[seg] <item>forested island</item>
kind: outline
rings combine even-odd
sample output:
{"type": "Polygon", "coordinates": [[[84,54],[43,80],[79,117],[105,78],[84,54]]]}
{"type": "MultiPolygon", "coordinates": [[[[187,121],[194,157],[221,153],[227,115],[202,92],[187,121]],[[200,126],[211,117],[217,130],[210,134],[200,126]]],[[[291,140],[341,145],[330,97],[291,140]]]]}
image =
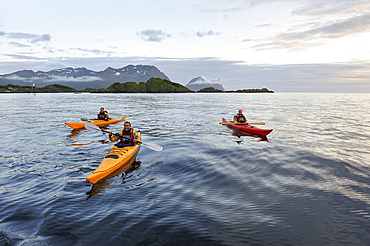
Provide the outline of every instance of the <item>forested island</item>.
{"type": "MultiPolygon", "coordinates": [[[[40,88],[31,86],[23,86],[10,84],[6,85],[0,85],[0,93],[70,93],[80,93],[84,92],[97,93],[193,93],[195,92],[178,83],[175,83],[165,79],[157,78],[152,77],[146,82],[127,82],[123,83],[115,82],[105,89],[103,88],[98,89],[94,88],[87,88],[83,90],[78,90],[64,85],[56,84],[48,85],[40,88]]],[[[234,91],[224,91],[216,89],[212,87],[207,87],[209,88],[204,88],[196,92],[218,92],[223,93],[227,92],[252,93],[274,93],[266,88],[256,89],[246,89],[234,91]]]]}

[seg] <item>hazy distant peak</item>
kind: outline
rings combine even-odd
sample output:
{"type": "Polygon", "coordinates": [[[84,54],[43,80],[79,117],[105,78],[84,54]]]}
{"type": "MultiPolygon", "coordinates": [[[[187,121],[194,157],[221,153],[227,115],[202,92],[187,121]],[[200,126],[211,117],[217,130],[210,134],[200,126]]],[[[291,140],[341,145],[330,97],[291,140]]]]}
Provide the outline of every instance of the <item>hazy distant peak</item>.
{"type": "Polygon", "coordinates": [[[204,76],[201,76],[194,78],[185,86],[188,88],[194,91],[196,91],[209,87],[213,87],[213,88],[225,91],[219,78],[215,79],[209,80],[204,76]]]}

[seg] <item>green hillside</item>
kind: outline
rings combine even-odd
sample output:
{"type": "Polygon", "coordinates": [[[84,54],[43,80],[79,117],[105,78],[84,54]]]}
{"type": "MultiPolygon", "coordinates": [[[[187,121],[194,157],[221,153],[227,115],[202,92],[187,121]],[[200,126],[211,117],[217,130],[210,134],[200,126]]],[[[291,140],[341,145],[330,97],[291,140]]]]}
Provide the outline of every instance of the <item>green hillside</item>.
{"type": "Polygon", "coordinates": [[[32,88],[32,86],[23,86],[17,85],[10,84],[6,85],[0,85],[0,94],[1,92],[22,93],[29,93],[33,92],[38,93],[51,93],[70,92],[76,92],[79,91],[75,89],[70,87],[58,84],[54,84],[43,87],[37,88],[32,88]]]}
{"type": "Polygon", "coordinates": [[[126,92],[135,93],[171,93],[188,92],[192,92],[191,90],[177,83],[174,83],[168,80],[163,79],[159,78],[150,78],[146,83],[141,81],[138,85],[136,82],[131,82],[121,83],[117,82],[108,87],[104,92],[115,92],[122,93],[126,92]]]}
{"type": "Polygon", "coordinates": [[[204,88],[196,92],[224,92],[222,90],[216,89],[213,87],[208,87],[204,88]]]}

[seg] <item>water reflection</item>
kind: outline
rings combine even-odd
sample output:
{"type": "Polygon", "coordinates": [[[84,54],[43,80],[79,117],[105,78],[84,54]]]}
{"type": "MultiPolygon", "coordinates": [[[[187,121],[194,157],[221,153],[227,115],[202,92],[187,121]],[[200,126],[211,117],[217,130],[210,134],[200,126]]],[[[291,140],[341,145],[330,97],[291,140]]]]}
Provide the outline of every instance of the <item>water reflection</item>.
{"type": "MultiPolygon", "coordinates": [[[[66,137],[71,139],[69,141],[72,146],[85,146],[89,145],[93,143],[99,142],[103,144],[112,143],[108,140],[89,140],[85,141],[83,140],[84,136],[80,136],[82,132],[86,130],[87,129],[75,129],[71,130],[70,134],[66,135],[68,136],[66,137]]],[[[104,128],[107,129],[109,128],[104,128]]]]}
{"type": "Polygon", "coordinates": [[[258,135],[250,133],[248,133],[236,130],[233,130],[233,131],[232,135],[234,136],[238,136],[236,137],[241,138],[241,136],[253,137],[259,139],[258,141],[268,141],[267,137],[265,136],[258,135]]]}
{"type": "Polygon", "coordinates": [[[73,129],[70,133],[70,134],[66,136],[69,138],[75,138],[79,136],[82,130],[85,130],[83,129],[73,129]]]}
{"type": "Polygon", "coordinates": [[[108,140],[91,140],[83,141],[82,139],[74,140],[76,139],[72,139],[70,140],[69,141],[71,145],[71,146],[80,147],[87,146],[94,143],[109,144],[112,142],[108,140]]]}
{"type": "Polygon", "coordinates": [[[230,136],[230,135],[238,137],[238,138],[239,139],[234,141],[238,144],[241,144],[243,141],[242,137],[249,137],[256,138],[258,142],[259,141],[268,141],[268,138],[265,136],[258,135],[241,131],[233,129],[232,130],[231,132],[227,130],[220,133],[220,135],[230,136]]]}

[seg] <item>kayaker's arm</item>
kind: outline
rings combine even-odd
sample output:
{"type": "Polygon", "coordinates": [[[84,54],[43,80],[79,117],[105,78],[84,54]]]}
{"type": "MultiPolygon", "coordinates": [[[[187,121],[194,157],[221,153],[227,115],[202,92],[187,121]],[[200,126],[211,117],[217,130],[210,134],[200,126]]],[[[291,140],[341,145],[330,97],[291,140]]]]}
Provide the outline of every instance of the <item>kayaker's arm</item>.
{"type": "Polygon", "coordinates": [[[112,140],[112,142],[120,140],[122,137],[122,135],[118,133],[107,132],[109,133],[109,138],[111,142],[112,140]]]}
{"type": "Polygon", "coordinates": [[[105,114],[105,119],[106,121],[110,120],[110,117],[108,113],[106,111],[105,114]]]}
{"type": "Polygon", "coordinates": [[[133,135],[133,139],[131,140],[135,145],[138,141],[138,135],[136,131],[134,131],[133,135]]]}

